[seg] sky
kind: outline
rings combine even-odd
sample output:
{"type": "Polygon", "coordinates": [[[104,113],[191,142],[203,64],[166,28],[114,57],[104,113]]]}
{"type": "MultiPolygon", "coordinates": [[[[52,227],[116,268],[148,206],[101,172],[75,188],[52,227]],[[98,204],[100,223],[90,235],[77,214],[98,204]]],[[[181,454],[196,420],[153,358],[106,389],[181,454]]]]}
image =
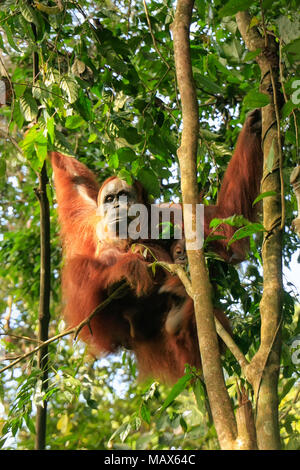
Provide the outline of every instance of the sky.
{"type": "Polygon", "coordinates": [[[295,286],[298,292],[298,301],[300,304],[300,262],[299,264],[298,259],[300,256],[300,248],[298,248],[293,255],[291,261],[290,267],[288,268],[284,267],[283,271],[284,277],[284,285],[285,283],[285,286],[287,281],[292,282],[295,286]]]}

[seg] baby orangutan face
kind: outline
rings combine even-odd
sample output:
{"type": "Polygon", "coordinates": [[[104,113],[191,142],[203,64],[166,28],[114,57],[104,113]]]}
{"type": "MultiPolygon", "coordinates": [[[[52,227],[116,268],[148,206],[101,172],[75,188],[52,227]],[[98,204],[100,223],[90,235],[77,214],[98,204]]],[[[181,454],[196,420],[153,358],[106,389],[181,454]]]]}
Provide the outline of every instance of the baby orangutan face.
{"type": "Polygon", "coordinates": [[[186,265],[188,261],[187,256],[185,245],[185,241],[184,239],[180,239],[173,242],[171,246],[171,256],[174,263],[175,264],[179,264],[184,266],[186,265]]]}

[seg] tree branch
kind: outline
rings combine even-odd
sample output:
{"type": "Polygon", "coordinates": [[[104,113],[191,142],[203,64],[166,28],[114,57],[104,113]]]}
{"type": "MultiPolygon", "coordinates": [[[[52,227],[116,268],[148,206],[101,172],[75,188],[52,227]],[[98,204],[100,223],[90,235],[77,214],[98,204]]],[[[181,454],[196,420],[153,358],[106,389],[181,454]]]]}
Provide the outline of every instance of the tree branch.
{"type": "MultiPolygon", "coordinates": [[[[246,376],[247,367],[249,363],[242,352],[237,345],[230,334],[228,333],[218,319],[214,317],[215,324],[217,333],[231,352],[239,364],[242,369],[244,375],[246,376]]],[[[158,262],[158,264],[166,269],[173,274],[178,276],[183,284],[188,295],[193,299],[193,292],[191,283],[183,267],[179,265],[175,264],[171,264],[163,262],[158,262]]]]}
{"type": "Polygon", "coordinates": [[[16,140],[10,135],[1,129],[0,130],[0,138],[7,140],[9,140],[14,146],[17,150],[19,154],[23,156],[23,154],[22,150],[19,146],[16,140]]]}
{"type": "Polygon", "coordinates": [[[147,5],[145,0],[143,0],[143,3],[147,21],[154,48],[161,59],[166,66],[168,71],[170,70],[170,66],[161,53],[157,45],[155,37],[152,30],[151,23],[148,10],[147,5]]]}
{"type": "Polygon", "coordinates": [[[218,319],[215,317],[216,330],[218,334],[228,348],[235,358],[239,364],[245,377],[246,377],[247,372],[247,368],[249,364],[249,363],[244,355],[237,345],[234,341],[232,337],[225,329],[218,319]]]}
{"type": "Polygon", "coordinates": [[[68,328],[61,333],[41,342],[34,348],[30,351],[23,355],[19,357],[12,363],[0,369],[0,374],[13,367],[20,362],[25,359],[40,351],[41,349],[46,347],[50,344],[70,334],[74,334],[74,339],[76,339],[84,326],[89,326],[90,322],[92,318],[106,307],[108,306],[111,301],[115,299],[120,297],[128,288],[128,284],[125,282],[120,286],[104,301],[100,304],[92,311],[90,315],[75,327],[68,328]]]}

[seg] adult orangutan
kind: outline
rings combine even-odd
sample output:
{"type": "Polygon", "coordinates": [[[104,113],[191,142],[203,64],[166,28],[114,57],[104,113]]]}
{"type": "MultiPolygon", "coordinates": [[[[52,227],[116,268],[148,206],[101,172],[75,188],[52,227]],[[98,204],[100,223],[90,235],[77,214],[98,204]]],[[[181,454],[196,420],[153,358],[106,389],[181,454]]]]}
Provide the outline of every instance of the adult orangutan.
{"type": "MultiPolygon", "coordinates": [[[[178,278],[172,277],[168,271],[156,266],[155,274],[149,265],[155,261],[177,262],[175,252],[171,253],[159,240],[150,239],[144,235],[134,240],[129,234],[126,239],[121,234],[135,218],[129,214],[134,204],[149,208],[149,203],[146,192],[137,181],[131,187],[124,181],[112,176],[99,187],[95,175],[84,165],[75,159],[53,151],[50,158],[53,167],[65,262],[62,275],[62,290],[65,304],[64,316],[69,326],[75,326],[88,317],[95,308],[105,300],[120,282],[127,281],[128,289],[122,297],[114,300],[91,320],[89,327],[85,325],[80,336],[97,353],[110,353],[122,347],[135,351],[141,376],[151,375],[167,381],[174,381],[183,374],[185,363],[200,367],[200,360],[192,300],[187,295],[178,278]]],[[[260,110],[256,110],[249,115],[239,136],[236,149],[225,173],[216,205],[204,207],[204,236],[208,236],[210,232],[209,223],[214,218],[224,218],[236,214],[242,214],[252,221],[256,215],[251,203],[258,194],[262,170],[262,163],[260,110]]],[[[237,241],[227,250],[227,243],[236,229],[224,224],[221,228],[224,238],[213,241],[209,247],[229,263],[244,260],[246,248],[245,241],[237,241]]],[[[216,310],[215,314],[226,328],[229,324],[223,312],[216,310]]],[[[149,210],[143,216],[149,218],[149,210]]]]}

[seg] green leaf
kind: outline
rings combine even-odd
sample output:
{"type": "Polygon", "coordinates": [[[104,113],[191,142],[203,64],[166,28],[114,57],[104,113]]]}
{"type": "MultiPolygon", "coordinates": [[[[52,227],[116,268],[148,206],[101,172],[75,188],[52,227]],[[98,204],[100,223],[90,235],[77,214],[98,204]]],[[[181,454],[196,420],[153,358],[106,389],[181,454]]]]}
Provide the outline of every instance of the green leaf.
{"type": "Polygon", "coordinates": [[[42,129],[38,134],[34,142],[34,145],[37,156],[42,167],[42,165],[47,156],[47,139],[44,134],[44,132],[42,129]]]}
{"type": "Polygon", "coordinates": [[[34,125],[28,132],[24,138],[20,143],[20,147],[22,148],[25,157],[30,163],[33,168],[38,171],[41,169],[43,163],[47,156],[47,139],[44,134],[45,130],[43,129],[39,129],[37,125],[34,125]]]}
{"type": "Polygon", "coordinates": [[[132,176],[130,172],[124,168],[122,168],[118,173],[118,177],[125,180],[128,183],[126,184],[132,185],[133,181],[132,176]]]}
{"type": "Polygon", "coordinates": [[[109,166],[115,169],[117,169],[119,166],[119,160],[118,155],[119,154],[115,153],[109,158],[109,166]]]}
{"type": "Polygon", "coordinates": [[[193,390],[196,400],[198,408],[202,413],[204,413],[206,409],[205,406],[205,391],[202,382],[199,380],[201,379],[197,379],[193,385],[193,390]]]}
{"type": "Polygon", "coordinates": [[[266,191],[268,192],[261,193],[254,201],[252,205],[253,207],[256,204],[261,200],[267,197],[274,196],[275,196],[278,194],[274,191],[266,191]]]}
{"type": "Polygon", "coordinates": [[[34,98],[29,94],[25,94],[24,96],[20,98],[20,106],[26,121],[32,122],[37,116],[38,111],[38,107],[36,102],[34,98]]]}
{"type": "Polygon", "coordinates": [[[135,416],[131,421],[133,429],[136,431],[138,431],[140,428],[142,424],[142,421],[139,416],[135,416]]]}
{"type": "Polygon", "coordinates": [[[131,430],[131,428],[132,428],[130,423],[128,423],[125,427],[124,431],[120,432],[120,438],[122,442],[124,442],[128,436],[131,430]]]}
{"type": "MultiPolygon", "coordinates": [[[[111,436],[109,440],[109,443],[119,435],[121,436],[125,436],[125,440],[130,431],[131,427],[130,423],[123,423],[111,436]]],[[[122,441],[122,438],[121,439],[122,441]]]]}
{"type": "Polygon", "coordinates": [[[78,115],[72,115],[74,116],[69,116],[66,118],[65,127],[69,129],[75,129],[79,127],[85,127],[86,123],[82,117],[78,115]]]}
{"type": "Polygon", "coordinates": [[[97,138],[97,134],[95,133],[93,133],[89,136],[88,143],[93,143],[97,138]]]}
{"type": "Polygon", "coordinates": [[[16,102],[14,107],[13,110],[13,119],[14,123],[16,123],[19,129],[22,129],[24,121],[24,116],[20,108],[20,103],[18,102],[16,102]]]}
{"type": "Polygon", "coordinates": [[[26,424],[29,430],[32,434],[35,434],[36,432],[35,425],[33,421],[30,416],[26,413],[24,417],[26,424]]]}
{"type": "Polygon", "coordinates": [[[128,127],[126,128],[121,128],[119,132],[119,136],[124,138],[129,144],[134,145],[138,143],[142,140],[142,136],[139,135],[136,128],[132,127],[128,127]]]}
{"type": "Polygon", "coordinates": [[[225,54],[229,59],[235,61],[240,62],[240,61],[242,57],[243,50],[240,41],[239,41],[235,38],[234,38],[228,42],[222,44],[222,47],[225,54]]]}
{"type": "Polygon", "coordinates": [[[186,387],[188,383],[189,383],[193,376],[192,374],[185,374],[184,376],[180,378],[172,388],[166,399],[163,404],[161,410],[161,412],[165,410],[177,397],[186,387]]]}
{"type": "Polygon", "coordinates": [[[68,100],[70,104],[74,103],[77,100],[79,87],[75,79],[74,79],[70,77],[66,76],[61,79],[60,85],[63,91],[67,94],[68,100]]]}
{"type": "Polygon", "coordinates": [[[201,75],[197,73],[195,74],[195,78],[199,86],[203,87],[204,89],[213,94],[221,94],[224,92],[223,91],[222,87],[221,87],[206,76],[201,75]]]}
{"type": "Polygon", "coordinates": [[[296,381],[296,378],[290,378],[292,379],[288,379],[284,386],[282,391],[279,396],[279,403],[281,403],[281,402],[289,392],[292,388],[294,385],[296,381]]]}
{"type": "Polygon", "coordinates": [[[231,16],[235,14],[240,11],[244,11],[248,9],[254,2],[254,0],[229,0],[226,4],[219,12],[219,17],[222,17],[231,16]]]}
{"type": "Polygon", "coordinates": [[[154,278],[156,274],[156,262],[154,262],[153,264],[152,262],[151,268],[153,276],[154,278]]]}
{"type": "Polygon", "coordinates": [[[256,50],[251,52],[247,52],[244,59],[246,63],[247,62],[251,62],[260,54],[261,50],[262,49],[258,49],[256,50]]]}
{"type": "Polygon", "coordinates": [[[184,432],[187,432],[188,428],[188,426],[186,422],[183,417],[182,415],[180,418],[180,424],[184,432]]]}
{"type": "Polygon", "coordinates": [[[66,412],[65,414],[62,415],[57,422],[57,428],[63,435],[67,434],[69,426],[69,417],[66,412]]]}
{"type": "Polygon", "coordinates": [[[142,168],[138,173],[137,178],[142,184],[148,193],[149,194],[157,198],[160,194],[160,187],[158,179],[156,175],[151,169],[147,168],[142,168]]]}
{"type": "Polygon", "coordinates": [[[56,129],[55,132],[55,136],[56,138],[54,144],[54,149],[63,153],[67,155],[69,155],[73,156],[73,149],[69,141],[61,132],[56,129]]]}
{"type": "Polygon", "coordinates": [[[49,67],[46,78],[45,83],[45,84],[47,87],[52,84],[56,84],[59,85],[60,83],[60,74],[58,70],[49,67]]]}
{"type": "Polygon", "coordinates": [[[0,176],[1,178],[5,176],[6,174],[6,163],[5,159],[3,155],[1,155],[0,160],[0,176]]]}
{"type": "Polygon", "coordinates": [[[228,243],[228,247],[234,242],[252,235],[258,232],[263,232],[264,228],[262,224],[258,223],[250,223],[250,224],[240,228],[234,234],[231,238],[228,243]]]}
{"type": "Polygon", "coordinates": [[[7,54],[9,54],[6,49],[3,41],[2,35],[0,33],[0,49],[1,49],[7,54]]]}
{"type": "Polygon", "coordinates": [[[148,406],[144,401],[141,406],[141,408],[140,413],[143,420],[148,424],[150,424],[151,416],[151,414],[148,406]]]}
{"type": "Polygon", "coordinates": [[[2,438],[4,439],[0,439],[0,448],[2,448],[6,441],[7,437],[2,438]]]}
{"type": "Polygon", "coordinates": [[[213,228],[217,228],[219,225],[224,223],[228,225],[236,227],[240,227],[249,223],[247,219],[244,216],[240,215],[233,215],[233,216],[226,218],[214,218],[210,223],[210,227],[213,228]]]}
{"type": "Polygon", "coordinates": [[[244,101],[244,105],[252,109],[259,107],[263,107],[269,104],[270,100],[268,96],[256,90],[252,90],[245,96],[244,101]]]}
{"type": "Polygon", "coordinates": [[[12,48],[16,51],[20,53],[21,52],[20,50],[15,43],[12,33],[10,29],[7,25],[3,24],[1,26],[5,32],[6,34],[7,41],[12,48]]]}
{"type": "Polygon", "coordinates": [[[47,130],[50,140],[53,145],[54,142],[55,135],[54,126],[54,117],[52,117],[47,120],[47,130]]]}
{"type": "Polygon", "coordinates": [[[40,100],[42,96],[43,92],[40,86],[40,83],[38,82],[36,82],[36,86],[33,86],[32,90],[32,94],[33,98],[38,99],[36,100],[40,100]]]}
{"type": "Polygon", "coordinates": [[[153,135],[151,135],[148,139],[148,148],[150,152],[161,157],[166,157],[168,156],[168,152],[166,148],[166,143],[160,134],[160,132],[155,131],[153,135]]]}
{"type": "Polygon", "coordinates": [[[128,67],[126,63],[118,57],[117,57],[113,51],[109,51],[105,53],[106,61],[107,59],[107,64],[111,66],[116,73],[121,74],[126,74],[128,70],[128,67]]]}
{"type": "Polygon", "coordinates": [[[135,153],[131,148],[127,147],[123,147],[119,149],[118,148],[117,153],[118,157],[120,162],[125,163],[129,163],[133,162],[136,158],[136,154],[135,153]]]}
{"type": "Polygon", "coordinates": [[[148,389],[144,394],[143,397],[144,401],[147,401],[153,398],[158,388],[158,382],[154,381],[148,389]]]}
{"type": "Polygon", "coordinates": [[[96,400],[90,399],[89,399],[87,400],[87,404],[90,408],[94,409],[98,409],[99,405],[99,404],[96,400]]]}
{"type": "Polygon", "coordinates": [[[76,102],[75,107],[77,111],[84,119],[84,120],[88,122],[93,121],[94,117],[94,113],[92,108],[92,104],[90,100],[84,93],[82,89],[79,89],[78,97],[76,102]]]}
{"type": "Polygon", "coordinates": [[[22,16],[30,23],[34,23],[37,27],[39,24],[37,17],[34,10],[25,2],[27,1],[22,1],[20,3],[19,1],[19,6],[22,16]]]}
{"type": "Polygon", "coordinates": [[[257,247],[255,241],[253,237],[250,237],[250,249],[252,253],[253,253],[255,258],[257,259],[260,264],[261,266],[262,264],[262,260],[260,255],[257,249],[257,247]]]}
{"type": "Polygon", "coordinates": [[[290,61],[293,63],[300,60],[300,39],[296,39],[296,40],[287,45],[284,49],[284,50],[287,54],[290,61]]]}
{"type": "Polygon", "coordinates": [[[27,87],[28,86],[24,84],[20,84],[16,83],[15,85],[14,83],[14,90],[16,99],[20,98],[24,93],[27,87]]]}
{"type": "Polygon", "coordinates": [[[260,23],[260,19],[258,17],[254,16],[253,16],[250,23],[249,28],[249,30],[254,27],[259,25],[260,23]]]}
{"type": "Polygon", "coordinates": [[[22,27],[24,36],[30,38],[32,42],[35,42],[35,36],[31,27],[31,23],[30,25],[27,20],[22,16],[19,16],[19,20],[22,27]]]}
{"type": "MultiPolygon", "coordinates": [[[[290,114],[291,114],[293,110],[297,108],[297,106],[296,101],[294,104],[292,100],[288,100],[284,105],[282,109],[282,118],[284,119],[288,118],[290,114]]],[[[298,93],[300,97],[299,91],[300,93],[300,88],[298,92],[297,90],[297,95],[298,93]]],[[[293,100],[293,96],[292,94],[292,98],[293,100]]],[[[296,96],[296,91],[295,94],[296,96]]]]}
{"type": "Polygon", "coordinates": [[[37,126],[35,125],[28,131],[23,140],[19,144],[23,151],[25,156],[29,159],[31,155],[34,151],[34,142],[36,138],[38,133],[37,126]]]}

